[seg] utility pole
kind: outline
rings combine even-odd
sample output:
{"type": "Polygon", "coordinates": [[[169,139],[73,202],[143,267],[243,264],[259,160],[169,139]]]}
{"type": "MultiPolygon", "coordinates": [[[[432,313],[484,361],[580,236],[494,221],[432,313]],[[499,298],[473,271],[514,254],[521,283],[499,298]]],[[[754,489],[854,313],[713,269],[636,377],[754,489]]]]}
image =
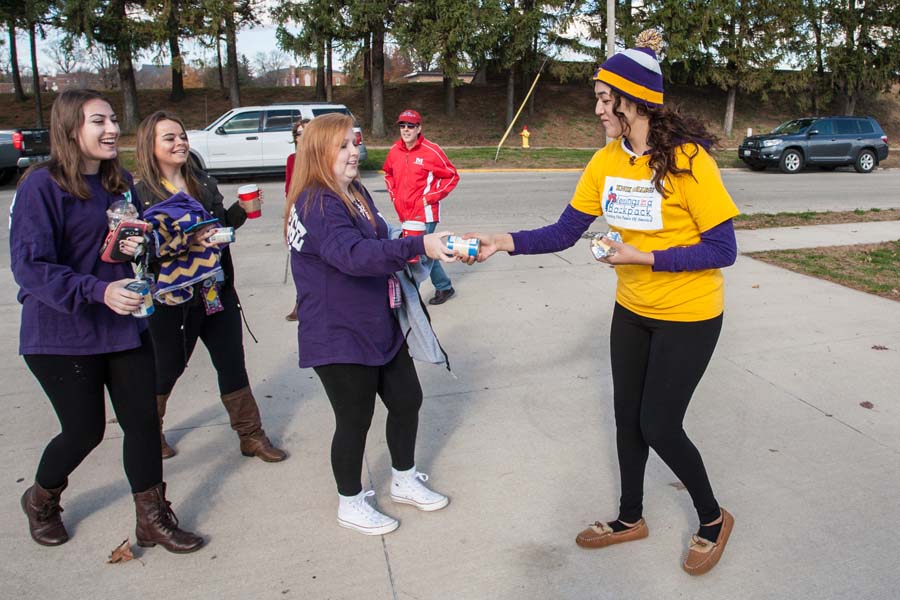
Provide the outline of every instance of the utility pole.
{"type": "MultiPolygon", "coordinates": [[[[606,51],[607,58],[612,57],[615,53],[615,0],[607,0],[607,5],[606,9],[607,15],[607,22],[606,51]]],[[[613,139],[606,135],[606,143],[609,144],[613,139]]]]}
{"type": "Polygon", "coordinates": [[[607,22],[606,51],[607,58],[612,57],[615,53],[615,0],[607,0],[607,5],[606,9],[607,13],[607,22]]]}

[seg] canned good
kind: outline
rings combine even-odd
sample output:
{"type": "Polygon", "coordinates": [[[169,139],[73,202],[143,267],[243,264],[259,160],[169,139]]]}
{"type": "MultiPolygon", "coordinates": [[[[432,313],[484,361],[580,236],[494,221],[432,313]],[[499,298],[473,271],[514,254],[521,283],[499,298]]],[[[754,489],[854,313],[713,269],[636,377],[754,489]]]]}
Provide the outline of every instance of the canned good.
{"type": "Polygon", "coordinates": [[[219,244],[226,243],[233,243],[235,239],[234,228],[232,227],[221,227],[213,230],[208,240],[211,243],[219,244]]]}
{"type": "Polygon", "coordinates": [[[592,237],[591,244],[591,251],[595,259],[599,260],[615,254],[615,249],[603,240],[607,239],[622,243],[622,239],[620,233],[613,231],[605,233],[596,234],[592,237]]]}
{"type": "Polygon", "coordinates": [[[139,293],[142,297],[142,303],[140,307],[131,313],[135,318],[146,318],[153,314],[155,309],[149,283],[145,280],[136,280],[127,284],[124,289],[139,293]]]}
{"type": "Polygon", "coordinates": [[[478,253],[480,243],[477,238],[466,239],[459,236],[448,236],[447,248],[462,256],[476,257],[478,253]]]}

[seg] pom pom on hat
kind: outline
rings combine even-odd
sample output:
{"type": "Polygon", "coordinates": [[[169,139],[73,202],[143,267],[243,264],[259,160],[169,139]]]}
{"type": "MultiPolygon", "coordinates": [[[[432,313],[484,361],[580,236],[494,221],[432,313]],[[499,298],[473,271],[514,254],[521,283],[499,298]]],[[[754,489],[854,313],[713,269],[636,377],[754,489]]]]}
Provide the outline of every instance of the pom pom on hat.
{"type": "Polygon", "coordinates": [[[663,79],[656,53],[661,50],[663,41],[660,33],[655,30],[647,30],[638,35],[636,47],[627,49],[609,58],[602,64],[593,78],[594,81],[601,81],[616,89],[619,93],[637,103],[650,106],[661,106],[663,102],[663,79]]]}

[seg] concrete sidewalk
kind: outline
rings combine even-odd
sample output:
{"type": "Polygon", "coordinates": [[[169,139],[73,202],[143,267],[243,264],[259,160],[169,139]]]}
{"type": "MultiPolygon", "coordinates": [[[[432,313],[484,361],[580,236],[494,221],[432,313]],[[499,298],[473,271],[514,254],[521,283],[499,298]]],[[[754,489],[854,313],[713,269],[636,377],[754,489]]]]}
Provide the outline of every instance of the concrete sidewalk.
{"type": "MultiPolygon", "coordinates": [[[[614,271],[590,258],[586,240],[559,254],[530,257],[499,256],[479,266],[449,265],[457,297],[431,311],[435,327],[452,360],[455,378],[433,365],[418,367],[426,398],[421,414],[417,461],[435,489],[452,496],[449,508],[429,515],[388,500],[390,464],[384,437],[384,409],[379,408],[369,437],[364,477],[376,490],[380,508],[402,520],[399,531],[372,539],[336,526],[336,498],[329,460],[333,415],[314,372],[296,368],[296,328],[282,319],[293,303],[293,286],[283,284],[285,257],[277,209],[240,230],[235,250],[238,288],[258,345],[245,336],[248,365],[268,432],[292,454],[287,462],[272,465],[242,457],[217,395],[215,375],[204,352],[198,350],[171,399],[166,433],[180,455],[164,463],[170,498],[183,526],[206,535],[208,547],[186,557],[134,546],[138,561],[108,566],[106,556],[127,536],[134,542],[134,507],[121,468],[121,431],[111,422],[104,441],[73,474],[62,502],[72,541],[59,548],[40,547],[30,540],[18,498],[31,481],[44,444],[58,431],[55,418],[43,394],[16,352],[20,311],[8,265],[8,230],[0,229],[0,362],[3,387],[0,408],[0,537],[0,597],[9,598],[121,599],[148,595],[171,599],[659,599],[895,599],[900,588],[900,540],[892,528],[900,517],[900,304],[770,266],[743,256],[728,270],[725,324],[718,349],[692,403],[685,426],[701,450],[719,500],[736,516],[736,528],[720,565],[703,578],[690,578],[679,565],[697,520],[688,494],[653,453],[647,467],[645,508],[651,536],[638,543],[592,551],[577,548],[573,536],[590,521],[615,517],[618,489],[608,350],[615,281],[614,271]]],[[[742,251],[900,239],[900,222],[739,232],[742,251]]],[[[472,224],[448,217],[447,228],[465,232],[472,224]]],[[[265,185],[268,198],[279,198],[278,182],[265,185]]]]}

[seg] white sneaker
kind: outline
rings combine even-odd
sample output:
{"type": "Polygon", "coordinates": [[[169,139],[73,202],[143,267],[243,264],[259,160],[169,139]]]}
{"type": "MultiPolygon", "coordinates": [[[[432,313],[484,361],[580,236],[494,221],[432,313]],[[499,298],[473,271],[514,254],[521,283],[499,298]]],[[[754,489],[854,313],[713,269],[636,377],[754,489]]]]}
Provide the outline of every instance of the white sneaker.
{"type": "Polygon", "coordinates": [[[429,479],[428,474],[417,472],[414,468],[404,472],[393,471],[391,490],[391,498],[394,502],[412,505],[423,511],[435,511],[446,507],[449,503],[448,497],[427,488],[423,483],[429,479]]]}
{"type": "Polygon", "coordinates": [[[367,498],[376,495],[373,490],[359,492],[356,496],[345,496],[339,495],[339,506],[337,520],[340,526],[357,531],[366,535],[383,535],[396,530],[399,526],[399,522],[395,519],[380,512],[367,502],[367,498]]]}

